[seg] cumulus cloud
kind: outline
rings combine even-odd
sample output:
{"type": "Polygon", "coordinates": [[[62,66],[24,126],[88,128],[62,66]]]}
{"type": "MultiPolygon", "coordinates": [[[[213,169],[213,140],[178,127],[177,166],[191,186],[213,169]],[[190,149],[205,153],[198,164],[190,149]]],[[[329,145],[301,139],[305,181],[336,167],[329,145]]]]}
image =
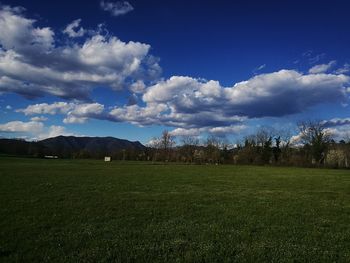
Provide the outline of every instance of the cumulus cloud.
{"type": "Polygon", "coordinates": [[[62,121],[65,123],[84,123],[90,118],[102,118],[101,114],[104,110],[104,105],[97,103],[77,103],[69,102],[71,103],[63,102],[55,102],[51,104],[44,103],[31,105],[23,109],[19,109],[15,111],[21,112],[27,115],[34,115],[47,114],[51,115],[60,114],[67,114],[66,118],[62,121]]]}
{"type": "MultiPolygon", "coordinates": [[[[109,34],[102,34],[100,30],[88,32],[80,26],[81,19],[75,20],[64,29],[65,41],[56,41],[56,35],[50,27],[39,27],[34,19],[26,18],[22,8],[2,6],[0,10],[0,92],[14,92],[31,98],[39,96],[51,95],[69,99],[78,99],[73,102],[62,102],[33,104],[24,109],[16,110],[30,116],[34,115],[59,114],[64,115],[64,123],[83,123],[92,118],[120,122],[127,122],[138,125],[164,125],[174,128],[173,133],[197,134],[203,132],[220,134],[241,132],[244,128],[244,121],[249,118],[272,117],[279,117],[302,112],[313,106],[324,103],[347,103],[350,91],[349,84],[349,76],[345,75],[346,66],[332,73],[327,73],[335,65],[335,61],[311,67],[309,74],[304,74],[297,71],[284,69],[276,72],[256,75],[248,80],[236,83],[231,86],[222,86],[217,80],[207,80],[185,76],[173,76],[168,79],[158,80],[160,72],[159,59],[149,54],[150,45],[138,42],[125,42],[109,34]],[[128,104],[107,110],[101,103],[92,103],[89,94],[97,86],[102,86],[117,90],[127,87],[130,95],[128,104]],[[84,39],[76,40],[84,35],[84,39]]],[[[104,7],[112,10],[116,3],[102,2],[104,7]]],[[[44,120],[37,116],[32,118],[32,122],[39,123],[44,120]]],[[[314,57],[311,53],[304,55],[308,58],[314,57]]]]}
{"type": "Polygon", "coordinates": [[[101,114],[104,110],[104,106],[98,103],[86,103],[84,104],[75,104],[72,110],[68,112],[67,117],[62,121],[65,123],[85,123],[88,119],[93,118],[101,118],[101,114]]]}
{"type": "Polygon", "coordinates": [[[183,133],[197,134],[203,132],[222,134],[240,132],[244,127],[243,122],[248,118],[273,117],[279,117],[291,114],[300,113],[315,105],[325,103],[341,103],[348,100],[347,86],[349,82],[349,77],[345,75],[325,74],[303,74],[293,70],[281,70],[273,73],[259,75],[245,81],[237,83],[230,87],[222,87],[218,81],[197,79],[183,76],[174,76],[166,80],[161,81],[145,89],[142,98],[142,105],[133,103],[123,106],[117,106],[108,111],[100,103],[76,103],[58,102],[51,104],[44,104],[29,105],[26,109],[17,110],[27,115],[36,114],[66,114],[65,123],[82,123],[90,118],[107,120],[117,122],[126,122],[141,126],[152,125],[163,125],[176,128],[173,132],[178,134],[183,133]]]}
{"type": "Polygon", "coordinates": [[[86,31],[84,28],[80,27],[81,19],[76,19],[66,26],[66,27],[63,31],[63,33],[67,34],[68,36],[73,38],[80,37],[85,36],[83,35],[87,32],[86,31]]]}
{"type": "Polygon", "coordinates": [[[146,87],[145,83],[141,80],[139,80],[131,84],[130,89],[132,92],[137,93],[143,93],[146,87]]]}
{"type": "Polygon", "coordinates": [[[65,136],[76,136],[76,134],[72,133],[67,131],[65,127],[56,125],[52,125],[48,127],[34,138],[32,139],[40,140],[60,136],[60,135],[65,136]]]}
{"type": "Polygon", "coordinates": [[[241,132],[247,128],[247,126],[245,125],[235,125],[233,126],[222,127],[218,127],[210,128],[208,131],[209,133],[219,135],[233,134],[237,134],[241,132]]]}
{"type": "Polygon", "coordinates": [[[188,129],[182,128],[177,128],[171,131],[170,130],[170,134],[174,136],[199,136],[204,130],[200,128],[192,128],[188,129]]]}
{"type": "Polygon", "coordinates": [[[50,27],[42,27],[44,28],[35,27],[34,25],[36,21],[32,19],[25,18],[23,15],[24,8],[16,7],[13,8],[8,6],[0,6],[0,43],[2,47],[8,50],[13,48],[21,53],[26,52],[30,52],[34,50],[40,50],[40,52],[45,52],[51,49],[54,45],[54,33],[50,27]]]}
{"type": "Polygon", "coordinates": [[[237,83],[231,87],[222,87],[218,81],[208,81],[181,76],[175,76],[147,88],[142,98],[145,106],[134,105],[114,108],[107,117],[113,121],[128,122],[140,125],[164,125],[179,128],[174,130],[174,134],[186,133],[191,134],[197,134],[201,132],[234,133],[247,118],[272,117],[279,117],[291,114],[300,113],[315,105],[329,102],[338,103],[348,100],[347,86],[349,82],[349,77],[344,75],[322,74],[302,74],[293,70],[283,70],[273,73],[258,75],[246,81],[237,83]]]}
{"type": "Polygon", "coordinates": [[[47,114],[54,115],[59,113],[63,114],[67,113],[74,107],[74,103],[60,102],[55,102],[51,104],[45,103],[30,105],[27,108],[23,109],[19,109],[15,111],[20,112],[21,112],[25,114],[26,115],[47,114]]]}
{"type": "Polygon", "coordinates": [[[34,117],[33,117],[29,120],[39,122],[47,121],[49,119],[47,117],[41,116],[36,116],[34,117]]]}
{"type": "Polygon", "coordinates": [[[332,61],[331,61],[327,64],[322,64],[316,65],[309,69],[309,73],[312,74],[326,73],[328,71],[333,67],[336,65],[336,61],[334,60],[332,61]]]}
{"type": "Polygon", "coordinates": [[[34,121],[27,122],[19,121],[12,121],[2,124],[0,124],[0,132],[11,133],[31,133],[33,134],[38,133],[42,131],[44,127],[43,123],[34,121]]]}
{"type": "Polygon", "coordinates": [[[340,126],[349,125],[350,127],[350,118],[332,118],[334,119],[326,120],[322,121],[322,125],[325,127],[329,127],[340,126]]]}
{"type": "MultiPolygon", "coordinates": [[[[159,60],[148,54],[150,49],[150,45],[138,42],[124,42],[114,36],[108,35],[102,35],[100,31],[96,31],[81,43],[72,40],[63,45],[55,41],[55,32],[49,27],[37,27],[35,20],[26,18],[21,9],[2,6],[0,10],[0,92],[14,92],[32,98],[47,95],[47,94],[70,99],[87,100],[92,89],[98,86],[105,86],[117,91],[141,80],[151,80],[157,77],[160,71],[159,60]]],[[[83,35],[85,29],[79,28],[80,18],[67,26],[65,31],[70,37],[83,35]]]]}
{"type": "Polygon", "coordinates": [[[101,9],[108,12],[112,15],[114,16],[118,16],[125,15],[135,9],[133,7],[129,2],[125,1],[121,1],[113,2],[101,0],[100,5],[101,9]]]}
{"type": "Polygon", "coordinates": [[[13,121],[2,124],[0,124],[0,133],[6,133],[25,134],[25,137],[31,140],[40,140],[61,135],[68,136],[76,134],[67,131],[65,127],[56,125],[52,125],[47,127],[41,122],[37,120],[33,121],[26,122],[20,121],[13,121]]]}
{"type": "Polygon", "coordinates": [[[349,77],[344,75],[320,74],[316,74],[304,75],[293,70],[282,70],[272,73],[258,75],[246,81],[237,83],[231,87],[223,87],[216,81],[203,81],[188,77],[172,77],[168,80],[160,82],[153,86],[149,87],[143,96],[143,100],[149,104],[155,103],[164,104],[169,108],[173,109],[173,112],[186,114],[190,113],[195,114],[205,111],[213,112],[220,111],[222,116],[231,116],[235,115],[253,117],[263,117],[270,116],[277,117],[295,113],[299,113],[312,106],[326,102],[341,102],[347,100],[347,95],[346,86],[349,82],[349,77]]]}
{"type": "Polygon", "coordinates": [[[247,127],[248,126],[241,124],[243,125],[234,125],[223,127],[215,127],[209,128],[211,127],[195,128],[188,128],[190,129],[182,128],[177,128],[171,131],[170,132],[171,135],[178,136],[198,136],[203,133],[206,133],[218,136],[224,136],[228,134],[238,134],[244,131],[247,127]]]}
{"type": "Polygon", "coordinates": [[[332,135],[332,137],[336,140],[344,140],[350,142],[350,124],[346,124],[348,125],[344,125],[327,128],[327,132],[332,135]]]}

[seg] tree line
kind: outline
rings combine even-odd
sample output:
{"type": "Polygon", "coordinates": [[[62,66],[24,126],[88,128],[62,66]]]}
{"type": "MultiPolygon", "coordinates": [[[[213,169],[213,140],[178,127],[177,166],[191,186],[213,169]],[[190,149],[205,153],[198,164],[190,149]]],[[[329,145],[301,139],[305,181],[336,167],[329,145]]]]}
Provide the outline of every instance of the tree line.
{"type": "Polygon", "coordinates": [[[247,136],[242,140],[232,144],[225,138],[219,137],[212,135],[201,142],[196,136],[181,136],[177,139],[167,130],[163,131],[162,135],[153,139],[148,150],[148,160],[167,162],[178,162],[204,164],[240,164],[263,165],[279,165],[292,166],[348,168],[350,165],[350,136],[339,141],[335,141],[332,135],[326,127],[321,122],[315,121],[307,121],[298,123],[299,134],[296,136],[292,136],[289,130],[278,130],[267,127],[262,127],[256,130],[256,132],[247,136]]]}

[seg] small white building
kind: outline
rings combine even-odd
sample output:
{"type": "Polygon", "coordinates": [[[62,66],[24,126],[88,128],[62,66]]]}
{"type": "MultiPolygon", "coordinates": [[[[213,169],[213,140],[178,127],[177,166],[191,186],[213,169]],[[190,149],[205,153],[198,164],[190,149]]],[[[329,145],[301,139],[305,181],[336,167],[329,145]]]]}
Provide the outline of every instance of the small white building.
{"type": "Polygon", "coordinates": [[[105,163],[106,162],[110,162],[111,161],[111,157],[107,156],[105,157],[104,158],[105,163]]]}
{"type": "Polygon", "coordinates": [[[55,156],[47,155],[45,156],[44,157],[44,158],[49,159],[58,159],[58,156],[55,156]]]}

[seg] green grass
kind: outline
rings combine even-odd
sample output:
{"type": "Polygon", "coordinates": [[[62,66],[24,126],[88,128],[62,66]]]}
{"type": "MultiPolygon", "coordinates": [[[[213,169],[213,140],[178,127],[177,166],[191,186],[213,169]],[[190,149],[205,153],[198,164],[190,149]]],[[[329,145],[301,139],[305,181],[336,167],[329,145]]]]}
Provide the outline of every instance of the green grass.
{"type": "Polygon", "coordinates": [[[9,262],[220,262],[350,262],[350,171],[343,170],[234,166],[151,165],[143,163],[125,163],[84,160],[50,160],[7,158],[0,158],[0,261],[9,262]]]}

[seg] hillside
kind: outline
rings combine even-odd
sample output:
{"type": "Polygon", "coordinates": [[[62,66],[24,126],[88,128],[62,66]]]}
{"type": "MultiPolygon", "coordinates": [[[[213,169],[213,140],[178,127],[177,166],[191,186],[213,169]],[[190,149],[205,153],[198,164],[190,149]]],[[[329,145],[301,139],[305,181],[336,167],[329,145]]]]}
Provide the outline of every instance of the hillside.
{"type": "Polygon", "coordinates": [[[27,142],[22,140],[12,139],[0,139],[0,153],[2,154],[23,155],[38,156],[38,157],[46,155],[56,155],[60,157],[100,157],[106,155],[118,155],[123,154],[124,149],[128,151],[128,153],[133,152],[140,152],[147,148],[138,141],[133,142],[127,140],[110,137],[86,137],[64,136],[59,136],[51,138],[36,142],[27,142]]]}

